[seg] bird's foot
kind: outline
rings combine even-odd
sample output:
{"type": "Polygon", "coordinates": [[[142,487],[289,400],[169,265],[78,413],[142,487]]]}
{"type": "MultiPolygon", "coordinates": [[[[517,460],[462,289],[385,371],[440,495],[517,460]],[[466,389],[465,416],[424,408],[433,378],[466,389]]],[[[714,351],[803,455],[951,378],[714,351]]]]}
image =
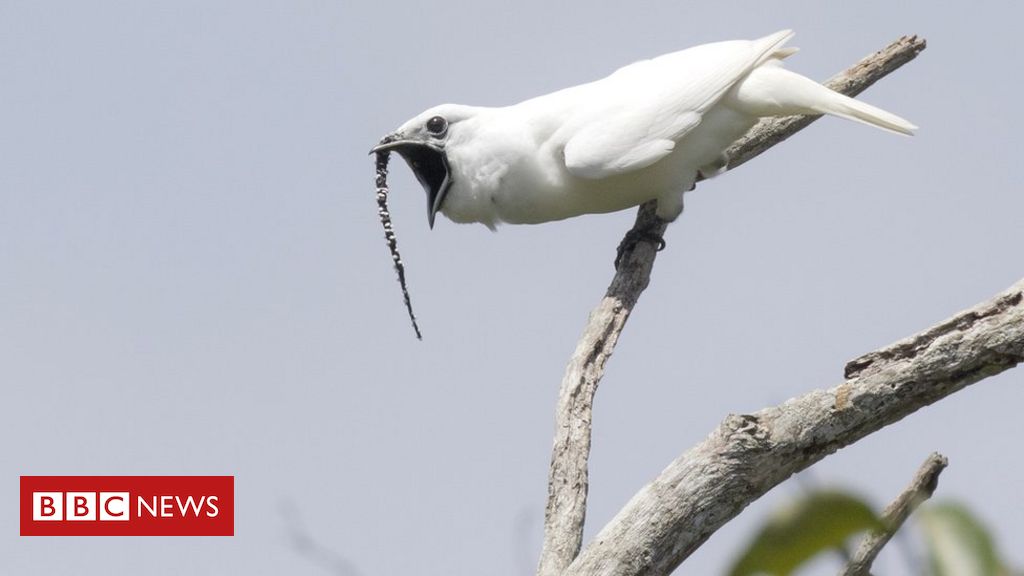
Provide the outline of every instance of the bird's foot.
{"type": "Polygon", "coordinates": [[[639,242],[649,242],[655,245],[657,251],[661,251],[666,247],[666,243],[663,237],[659,234],[648,230],[632,229],[624,236],[617,249],[617,255],[614,262],[615,269],[618,269],[622,260],[626,253],[633,250],[639,242]]]}

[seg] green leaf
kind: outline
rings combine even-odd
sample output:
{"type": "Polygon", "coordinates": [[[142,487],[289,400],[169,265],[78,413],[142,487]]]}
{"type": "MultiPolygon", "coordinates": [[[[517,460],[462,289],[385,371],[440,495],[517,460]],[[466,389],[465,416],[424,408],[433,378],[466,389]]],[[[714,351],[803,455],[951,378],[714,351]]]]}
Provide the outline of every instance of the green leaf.
{"type": "Polygon", "coordinates": [[[838,548],[853,534],[870,529],[881,528],[881,522],[869,506],[858,498],[846,493],[837,491],[822,491],[813,493],[778,511],[763,527],[745,552],[730,571],[730,576],[746,576],[755,574],[788,575],[797,567],[822,551],[838,548]]]}
{"type": "Polygon", "coordinates": [[[933,574],[937,576],[991,576],[1005,573],[998,558],[993,539],[988,530],[963,505],[954,503],[944,503],[921,508],[918,513],[918,519],[923,531],[933,574]]]}

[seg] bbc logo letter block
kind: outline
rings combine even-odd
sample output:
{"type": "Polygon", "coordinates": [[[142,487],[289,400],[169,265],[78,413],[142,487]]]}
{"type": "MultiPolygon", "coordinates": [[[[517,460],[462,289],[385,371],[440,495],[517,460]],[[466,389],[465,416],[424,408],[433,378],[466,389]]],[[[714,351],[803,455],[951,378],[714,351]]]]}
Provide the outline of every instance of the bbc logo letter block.
{"type": "Polygon", "coordinates": [[[22,536],[232,536],[234,532],[234,477],[228,476],[22,476],[20,491],[21,512],[20,524],[22,536]]]}

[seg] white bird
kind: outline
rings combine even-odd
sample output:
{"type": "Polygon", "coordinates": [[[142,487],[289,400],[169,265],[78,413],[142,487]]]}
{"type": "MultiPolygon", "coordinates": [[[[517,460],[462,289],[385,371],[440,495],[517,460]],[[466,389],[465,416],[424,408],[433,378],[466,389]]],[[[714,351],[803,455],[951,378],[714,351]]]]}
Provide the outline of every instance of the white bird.
{"type": "Polygon", "coordinates": [[[835,92],[810,79],[782,68],[782,60],[797,51],[783,46],[794,34],[786,29],[758,40],[711,43],[628,65],[601,80],[561,90],[506,107],[480,107],[446,104],[426,110],[383,139],[373,152],[392,150],[403,156],[426,191],[430,227],[438,211],[458,223],[479,222],[493,229],[500,223],[535,224],[587,214],[618,211],[656,198],[658,217],[671,222],[682,212],[684,192],[692,189],[698,176],[711,177],[725,169],[724,151],[764,117],[803,114],[830,114],[909,136],[916,127],[900,117],[835,92]]]}

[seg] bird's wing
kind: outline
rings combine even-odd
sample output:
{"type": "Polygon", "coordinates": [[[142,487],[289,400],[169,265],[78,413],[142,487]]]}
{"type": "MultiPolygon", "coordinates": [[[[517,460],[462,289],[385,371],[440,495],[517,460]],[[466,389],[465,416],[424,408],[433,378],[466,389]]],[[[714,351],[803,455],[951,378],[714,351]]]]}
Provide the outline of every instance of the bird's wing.
{"type": "Polygon", "coordinates": [[[565,164],[570,173],[587,179],[599,179],[644,168],[667,156],[684,135],[699,125],[705,112],[712,106],[738,81],[755,67],[772,57],[784,57],[792,53],[780,47],[793,35],[787,29],[755,41],[732,41],[704,45],[626,66],[605,79],[595,82],[579,93],[582,100],[563,126],[565,164]]]}

